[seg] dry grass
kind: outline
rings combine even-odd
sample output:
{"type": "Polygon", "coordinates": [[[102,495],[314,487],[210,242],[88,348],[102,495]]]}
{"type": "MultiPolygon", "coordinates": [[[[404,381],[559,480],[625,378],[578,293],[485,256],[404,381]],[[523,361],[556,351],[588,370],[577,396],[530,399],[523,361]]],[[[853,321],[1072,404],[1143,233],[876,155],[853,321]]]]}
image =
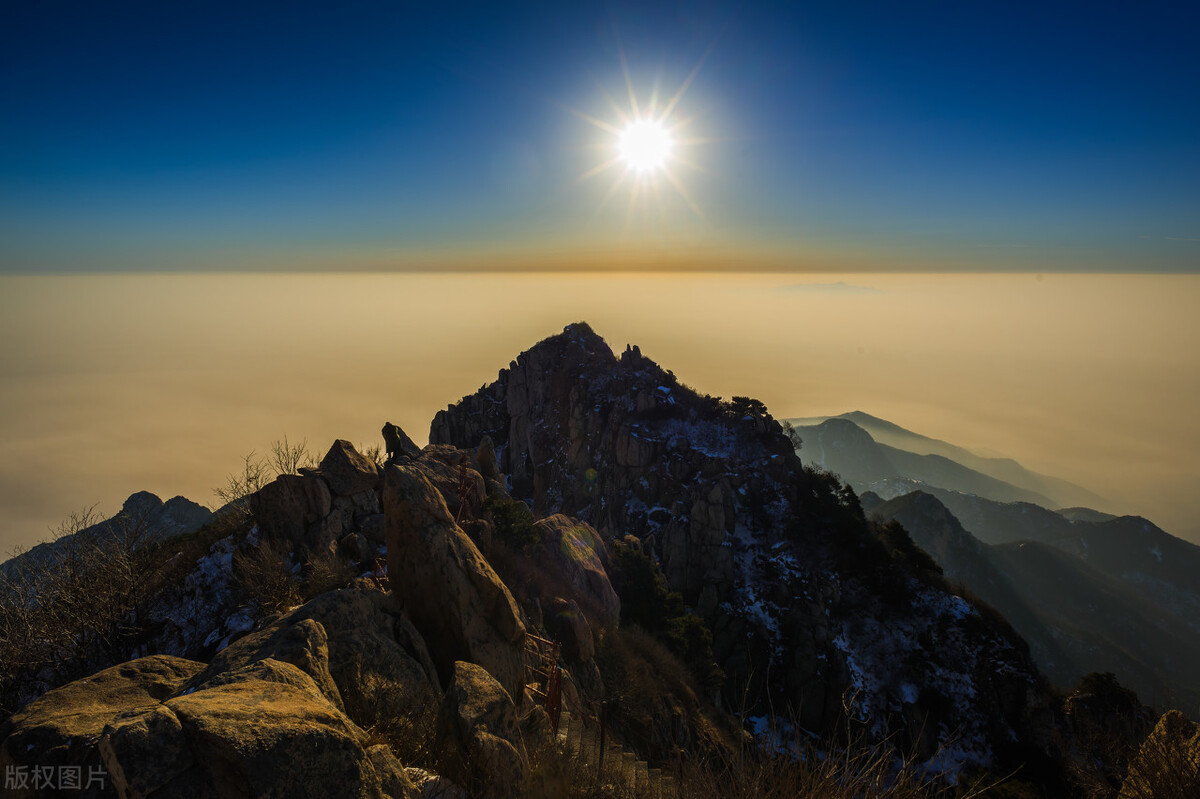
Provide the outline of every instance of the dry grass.
{"type": "MultiPolygon", "coordinates": [[[[923,771],[916,759],[898,757],[892,747],[859,741],[850,746],[826,749],[812,745],[797,753],[769,753],[748,744],[733,752],[707,756],[687,756],[661,771],[674,784],[674,792],[664,789],[662,796],[677,799],[861,799],[868,797],[883,799],[962,799],[978,796],[1021,796],[1023,787],[1009,785],[999,780],[980,780],[970,784],[950,785],[923,771]]],[[[562,796],[571,799],[615,799],[660,795],[644,787],[631,785],[619,762],[609,758],[602,767],[572,756],[547,743],[530,750],[531,778],[527,795],[539,799],[562,796]]]]}
{"type": "Polygon", "coordinates": [[[356,698],[347,704],[347,715],[368,733],[367,747],[379,744],[386,744],[399,761],[408,767],[419,767],[439,774],[440,770],[435,751],[437,708],[432,704],[424,705],[414,704],[410,692],[401,685],[375,674],[364,675],[361,686],[361,694],[355,693],[356,698]]]}

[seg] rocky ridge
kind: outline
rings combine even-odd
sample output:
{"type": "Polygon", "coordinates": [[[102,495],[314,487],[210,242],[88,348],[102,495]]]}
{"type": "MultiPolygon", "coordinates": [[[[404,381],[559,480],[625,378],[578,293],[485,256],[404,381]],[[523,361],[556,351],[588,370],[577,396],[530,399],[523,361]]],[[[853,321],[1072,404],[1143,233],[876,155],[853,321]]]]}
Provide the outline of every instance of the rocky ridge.
{"type": "Polygon", "coordinates": [[[807,730],[829,730],[841,716],[844,699],[853,695],[859,717],[875,736],[894,735],[947,767],[994,764],[1013,744],[1045,752],[1053,735],[1049,698],[1023,642],[1008,630],[989,624],[970,603],[950,593],[941,582],[897,569],[850,495],[831,479],[803,469],[783,428],[755,401],[740,397],[726,403],[697,394],[631,346],[618,358],[586,324],[577,323],[520,355],[495,381],[434,417],[429,441],[473,448],[485,437],[494,443],[500,469],[510,475],[512,493],[531,502],[538,513],[562,512],[585,520],[609,540],[632,534],[659,560],[669,583],[712,629],[714,654],[727,675],[726,702],[748,695],[757,707],[787,708],[807,730]]]}

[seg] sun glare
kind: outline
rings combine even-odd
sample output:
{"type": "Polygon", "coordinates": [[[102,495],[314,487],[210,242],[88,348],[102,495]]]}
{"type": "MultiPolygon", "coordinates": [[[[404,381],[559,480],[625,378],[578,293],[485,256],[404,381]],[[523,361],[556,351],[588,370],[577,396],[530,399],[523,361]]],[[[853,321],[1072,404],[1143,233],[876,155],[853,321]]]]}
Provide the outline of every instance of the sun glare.
{"type": "Polygon", "coordinates": [[[660,122],[649,120],[638,120],[628,125],[620,134],[618,140],[618,149],[620,156],[628,166],[640,173],[647,173],[663,167],[670,155],[672,144],[671,136],[660,122]]]}
{"type": "Polygon", "coordinates": [[[685,187],[678,174],[679,168],[707,171],[680,153],[688,147],[718,140],[680,135],[696,117],[680,117],[677,112],[680,103],[703,63],[702,57],[670,98],[663,98],[656,83],[647,103],[639,103],[624,54],[620,51],[621,68],[628,93],[628,106],[624,107],[602,88],[602,93],[614,117],[609,121],[566,106],[566,110],[614,137],[598,147],[608,155],[603,161],[581,174],[577,180],[586,180],[607,172],[614,177],[600,204],[603,208],[623,185],[630,190],[630,212],[648,201],[664,208],[663,187],[669,185],[695,214],[703,219],[704,215],[685,187]]]}

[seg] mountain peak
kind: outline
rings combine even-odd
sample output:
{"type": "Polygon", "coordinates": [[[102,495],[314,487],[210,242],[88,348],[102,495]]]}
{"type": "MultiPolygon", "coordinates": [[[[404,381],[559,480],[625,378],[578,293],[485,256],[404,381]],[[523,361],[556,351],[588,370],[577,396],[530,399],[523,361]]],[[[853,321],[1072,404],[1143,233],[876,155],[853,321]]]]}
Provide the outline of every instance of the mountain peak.
{"type": "Polygon", "coordinates": [[[565,326],[562,332],[542,340],[518,356],[517,363],[521,363],[523,359],[536,358],[545,353],[557,358],[566,357],[573,354],[577,358],[581,353],[584,359],[599,358],[608,361],[616,361],[615,355],[602,337],[595,333],[589,324],[583,321],[578,321],[565,326]]]}

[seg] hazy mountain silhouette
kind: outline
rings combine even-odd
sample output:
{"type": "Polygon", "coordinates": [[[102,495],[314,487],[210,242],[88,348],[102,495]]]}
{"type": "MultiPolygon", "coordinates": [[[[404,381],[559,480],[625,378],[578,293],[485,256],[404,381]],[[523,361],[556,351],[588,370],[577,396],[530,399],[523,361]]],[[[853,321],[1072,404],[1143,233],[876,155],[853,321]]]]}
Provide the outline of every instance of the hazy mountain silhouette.
{"type": "MultiPolygon", "coordinates": [[[[1024,497],[1025,501],[1040,502],[1033,496],[1039,496],[1046,507],[1057,507],[1078,505],[1101,506],[1106,504],[1104,499],[1089,490],[1065,480],[1031,471],[1012,459],[980,456],[968,450],[950,443],[915,433],[893,423],[860,411],[853,411],[836,416],[797,418],[788,420],[797,427],[814,427],[829,419],[840,419],[850,421],[870,434],[877,443],[919,455],[933,455],[948,459],[971,470],[1003,482],[1030,493],[1024,497]]],[[[1018,497],[1006,499],[983,492],[978,492],[1002,501],[1016,501],[1018,497]]],[[[931,484],[951,487],[933,479],[931,484]]]]}
{"type": "Polygon", "coordinates": [[[984,496],[1000,501],[1025,501],[1048,505],[1057,504],[1054,500],[1035,491],[1019,487],[973,469],[940,454],[920,454],[877,442],[868,431],[847,418],[832,418],[813,426],[794,425],[804,442],[800,453],[802,461],[832,471],[859,492],[870,490],[875,483],[890,479],[899,478],[984,496]]]}

